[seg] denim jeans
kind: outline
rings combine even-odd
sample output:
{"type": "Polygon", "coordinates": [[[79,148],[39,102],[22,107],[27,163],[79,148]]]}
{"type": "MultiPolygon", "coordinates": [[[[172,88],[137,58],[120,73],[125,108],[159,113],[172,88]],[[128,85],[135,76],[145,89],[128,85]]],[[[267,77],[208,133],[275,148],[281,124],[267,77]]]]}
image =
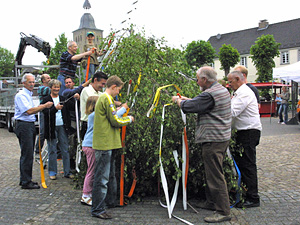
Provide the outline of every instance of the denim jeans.
{"type": "Polygon", "coordinates": [[[57,145],[61,151],[63,163],[64,176],[66,176],[70,175],[70,161],[68,149],[68,138],[65,130],[63,126],[56,126],[55,129],[55,134],[56,138],[54,139],[48,140],[48,170],[49,176],[53,176],[57,174],[57,145]]]}
{"type": "Polygon", "coordinates": [[[60,73],[57,78],[57,81],[58,79],[61,83],[61,86],[59,91],[59,95],[62,95],[63,92],[66,88],[64,79],[66,78],[62,75],[60,73]]]}
{"type": "MultiPolygon", "coordinates": [[[[95,74],[96,65],[94,64],[90,64],[88,78],[89,80],[92,76],[93,78],[94,72],[95,74]]],[[[83,84],[85,81],[86,77],[86,73],[87,69],[84,69],[83,72],[83,84]]]]}
{"type": "Polygon", "coordinates": [[[40,144],[41,150],[42,150],[44,143],[45,140],[44,135],[44,113],[40,112],[39,113],[39,120],[40,118],[39,125],[39,132],[40,132],[38,136],[37,136],[35,149],[35,153],[38,154],[39,154],[39,142],[40,140],[40,144]]]}
{"type": "Polygon", "coordinates": [[[284,122],[287,123],[288,121],[288,103],[285,103],[281,104],[281,106],[279,110],[279,116],[280,122],[284,122]],[[284,113],[284,119],[283,121],[283,117],[282,113],[284,113]]]}
{"type": "Polygon", "coordinates": [[[21,148],[20,165],[20,182],[23,186],[24,185],[28,184],[32,179],[33,154],[34,153],[35,133],[35,127],[34,122],[17,121],[16,124],[16,128],[15,132],[18,138],[20,147],[21,148]]]}
{"type": "Polygon", "coordinates": [[[115,174],[115,156],[114,150],[95,150],[95,157],[96,161],[94,179],[92,195],[92,203],[91,214],[95,216],[99,215],[105,212],[106,206],[113,207],[115,206],[116,202],[117,188],[117,184],[115,174]]]}

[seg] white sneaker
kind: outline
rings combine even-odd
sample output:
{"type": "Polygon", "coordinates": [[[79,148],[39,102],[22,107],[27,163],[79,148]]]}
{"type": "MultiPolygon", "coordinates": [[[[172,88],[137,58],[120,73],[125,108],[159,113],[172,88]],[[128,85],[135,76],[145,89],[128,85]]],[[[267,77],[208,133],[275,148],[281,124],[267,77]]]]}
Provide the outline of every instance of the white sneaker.
{"type": "Polygon", "coordinates": [[[278,124],[281,124],[280,120],[279,122],[278,120],[278,124]]]}
{"type": "Polygon", "coordinates": [[[88,206],[92,206],[92,198],[90,197],[81,197],[81,204],[88,205],[88,206]]]}
{"type": "Polygon", "coordinates": [[[287,123],[283,122],[281,124],[285,125],[287,123]]]}

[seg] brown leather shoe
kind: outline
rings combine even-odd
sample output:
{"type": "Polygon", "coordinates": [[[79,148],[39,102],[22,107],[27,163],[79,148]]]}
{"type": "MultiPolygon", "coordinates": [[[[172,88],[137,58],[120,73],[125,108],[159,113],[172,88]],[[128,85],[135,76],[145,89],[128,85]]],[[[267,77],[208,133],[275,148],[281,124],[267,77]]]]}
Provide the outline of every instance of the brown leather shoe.
{"type": "Polygon", "coordinates": [[[216,212],[214,212],[214,214],[210,216],[204,218],[204,221],[210,223],[216,223],[225,221],[229,221],[231,220],[231,216],[229,215],[225,216],[227,215],[223,215],[216,212]]]}
{"type": "Polygon", "coordinates": [[[106,212],[96,215],[91,215],[94,217],[95,217],[106,220],[108,219],[112,219],[112,216],[106,212]]]}

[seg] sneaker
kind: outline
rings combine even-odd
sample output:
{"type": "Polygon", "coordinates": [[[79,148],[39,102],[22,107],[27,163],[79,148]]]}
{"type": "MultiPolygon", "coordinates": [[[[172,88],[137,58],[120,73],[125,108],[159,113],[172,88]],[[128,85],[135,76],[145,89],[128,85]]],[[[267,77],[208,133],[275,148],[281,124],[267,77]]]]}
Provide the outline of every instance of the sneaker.
{"type": "Polygon", "coordinates": [[[284,125],[287,123],[283,122],[280,124],[284,125]]]}
{"type": "Polygon", "coordinates": [[[209,203],[206,201],[204,202],[200,202],[194,205],[198,208],[209,210],[215,211],[216,209],[213,203],[209,203]]]}
{"type": "Polygon", "coordinates": [[[63,177],[73,179],[75,176],[72,174],[70,174],[63,177]]]}
{"type": "Polygon", "coordinates": [[[56,175],[52,175],[54,176],[50,176],[51,181],[52,180],[56,180],[57,179],[56,175]]]}
{"type": "Polygon", "coordinates": [[[283,122],[278,121],[278,124],[281,124],[283,122]]]}
{"type": "Polygon", "coordinates": [[[204,221],[210,223],[216,223],[225,221],[229,221],[231,220],[231,216],[229,215],[225,216],[227,215],[223,215],[216,212],[214,212],[214,214],[210,216],[204,218],[204,221]]]}
{"type": "Polygon", "coordinates": [[[88,205],[88,206],[92,206],[92,198],[90,197],[81,197],[81,204],[88,205]]]}

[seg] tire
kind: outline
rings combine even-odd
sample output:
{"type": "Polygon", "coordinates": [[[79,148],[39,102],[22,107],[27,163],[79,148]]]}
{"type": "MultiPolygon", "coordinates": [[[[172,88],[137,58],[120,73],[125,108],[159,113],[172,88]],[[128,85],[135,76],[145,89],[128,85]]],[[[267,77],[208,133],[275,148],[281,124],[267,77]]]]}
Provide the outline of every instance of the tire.
{"type": "Polygon", "coordinates": [[[13,124],[12,121],[12,114],[8,114],[7,119],[7,124],[8,130],[9,132],[13,132],[14,130],[13,124]]]}

